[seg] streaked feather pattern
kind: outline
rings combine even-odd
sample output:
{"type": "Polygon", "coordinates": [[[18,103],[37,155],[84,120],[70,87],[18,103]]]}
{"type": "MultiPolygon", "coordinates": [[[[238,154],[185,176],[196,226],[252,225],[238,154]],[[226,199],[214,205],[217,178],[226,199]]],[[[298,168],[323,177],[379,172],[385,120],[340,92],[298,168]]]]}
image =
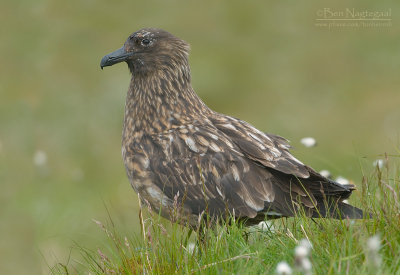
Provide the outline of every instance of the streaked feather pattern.
{"type": "MultiPolygon", "coordinates": [[[[342,200],[348,198],[354,186],[342,186],[322,176],[298,160],[289,152],[290,146],[285,138],[261,132],[247,122],[215,112],[207,107],[192,89],[190,82],[190,70],[187,59],[189,47],[184,41],[164,31],[157,29],[144,29],[132,34],[125,43],[122,53],[132,73],[132,77],[126,100],[122,148],[124,162],[131,185],[155,211],[159,211],[167,218],[172,219],[173,206],[178,202],[181,206],[181,218],[191,226],[196,226],[199,215],[205,210],[210,217],[224,216],[229,213],[253,223],[263,220],[267,216],[273,217],[292,216],[301,208],[308,216],[316,216],[362,218],[362,211],[350,206],[343,206],[342,200]],[[326,209],[326,205],[339,207],[339,213],[326,209]]],[[[114,56],[102,59],[102,67],[114,64],[114,56]]]]}

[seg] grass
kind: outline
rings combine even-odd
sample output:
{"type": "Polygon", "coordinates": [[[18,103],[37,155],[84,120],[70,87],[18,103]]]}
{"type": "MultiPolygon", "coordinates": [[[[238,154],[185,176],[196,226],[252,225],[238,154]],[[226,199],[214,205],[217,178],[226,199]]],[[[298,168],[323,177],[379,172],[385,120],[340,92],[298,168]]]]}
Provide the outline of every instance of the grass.
{"type": "Polygon", "coordinates": [[[400,191],[399,156],[386,157],[384,168],[377,167],[370,175],[364,175],[362,184],[354,195],[353,203],[372,213],[375,218],[368,220],[354,220],[312,219],[302,216],[268,221],[266,228],[254,227],[248,228],[237,222],[230,223],[224,222],[212,228],[205,229],[203,241],[197,241],[200,232],[192,233],[187,227],[167,221],[141,207],[140,216],[142,233],[127,237],[121,234],[109,215],[106,225],[98,221],[94,221],[109,239],[106,243],[90,249],[77,244],[75,246],[82,256],[82,261],[71,260],[65,264],[60,263],[52,267],[51,272],[55,274],[75,274],[85,271],[91,274],[273,274],[279,262],[285,261],[294,268],[294,274],[303,274],[297,266],[299,262],[294,250],[302,239],[308,240],[312,245],[310,258],[313,274],[400,274],[400,214],[400,204],[399,197],[400,191]],[[379,240],[378,248],[369,247],[368,241],[379,240]],[[144,219],[142,213],[146,213],[144,219]]]}

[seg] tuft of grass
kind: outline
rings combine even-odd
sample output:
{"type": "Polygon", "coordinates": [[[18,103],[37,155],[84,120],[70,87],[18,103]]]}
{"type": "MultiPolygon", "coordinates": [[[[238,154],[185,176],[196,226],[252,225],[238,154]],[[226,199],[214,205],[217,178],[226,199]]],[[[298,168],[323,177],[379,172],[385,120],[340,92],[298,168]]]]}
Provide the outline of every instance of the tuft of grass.
{"type": "Polygon", "coordinates": [[[142,207],[140,211],[140,218],[142,231],[140,235],[122,236],[110,216],[106,224],[99,221],[94,221],[108,238],[108,242],[94,249],[90,249],[74,244],[82,256],[82,261],[72,261],[66,264],[58,264],[51,269],[51,274],[76,274],[84,271],[93,274],[271,274],[287,274],[276,269],[279,263],[286,262],[296,274],[400,274],[400,181],[399,156],[386,157],[385,164],[382,168],[378,166],[370,175],[363,175],[362,183],[351,202],[373,214],[373,218],[366,220],[350,220],[310,219],[300,214],[293,218],[287,218],[268,221],[262,226],[248,228],[236,221],[222,222],[213,226],[208,226],[195,232],[179,224],[168,221],[142,207]],[[307,255],[297,255],[303,250],[295,248],[304,244],[305,239],[312,245],[307,248],[307,255]],[[303,262],[312,263],[310,269],[300,266],[303,262]],[[145,210],[147,215],[141,215],[145,210]]]}

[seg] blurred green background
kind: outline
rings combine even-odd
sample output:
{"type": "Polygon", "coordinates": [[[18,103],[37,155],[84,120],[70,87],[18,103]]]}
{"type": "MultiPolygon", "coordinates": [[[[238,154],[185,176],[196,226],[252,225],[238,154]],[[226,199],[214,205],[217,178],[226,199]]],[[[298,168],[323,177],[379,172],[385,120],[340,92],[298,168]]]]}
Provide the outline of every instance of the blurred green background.
{"type": "Polygon", "coordinates": [[[0,274],[46,274],[55,262],[66,263],[74,242],[94,250],[104,242],[105,236],[91,219],[106,221],[108,209],[121,230],[129,234],[139,231],[136,195],[128,183],[122,162],[120,145],[124,102],[130,76],[124,64],[100,71],[99,63],[102,56],[120,47],[130,33],[144,27],[161,27],[189,42],[192,46],[191,59],[193,87],[209,106],[219,111],[246,120],[264,131],[281,135],[292,141],[295,155],[318,170],[325,169],[359,183],[363,171],[372,171],[372,162],[385,152],[399,154],[400,98],[400,27],[399,22],[400,2],[392,1],[257,1],[148,1],[98,1],[94,0],[48,1],[18,1],[4,0],[0,2],[1,57],[0,76],[0,274]],[[317,11],[324,8],[344,9],[351,8],[381,11],[391,9],[393,22],[391,27],[347,27],[330,29],[316,26],[317,11]],[[315,137],[320,145],[307,150],[298,141],[305,136],[315,137]]]}

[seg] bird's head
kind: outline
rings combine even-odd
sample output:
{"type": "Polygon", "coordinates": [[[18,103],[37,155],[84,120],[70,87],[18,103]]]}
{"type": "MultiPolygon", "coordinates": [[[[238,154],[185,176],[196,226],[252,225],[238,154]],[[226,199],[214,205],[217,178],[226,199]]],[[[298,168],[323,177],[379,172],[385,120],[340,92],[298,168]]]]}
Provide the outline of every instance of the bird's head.
{"type": "Polygon", "coordinates": [[[126,62],[131,70],[132,74],[146,74],[158,71],[172,70],[172,71],[185,69],[189,70],[188,59],[189,45],[184,41],[174,36],[168,32],[160,29],[150,28],[145,28],[131,34],[121,48],[103,57],[100,64],[101,68],[122,62],[126,62]]]}

